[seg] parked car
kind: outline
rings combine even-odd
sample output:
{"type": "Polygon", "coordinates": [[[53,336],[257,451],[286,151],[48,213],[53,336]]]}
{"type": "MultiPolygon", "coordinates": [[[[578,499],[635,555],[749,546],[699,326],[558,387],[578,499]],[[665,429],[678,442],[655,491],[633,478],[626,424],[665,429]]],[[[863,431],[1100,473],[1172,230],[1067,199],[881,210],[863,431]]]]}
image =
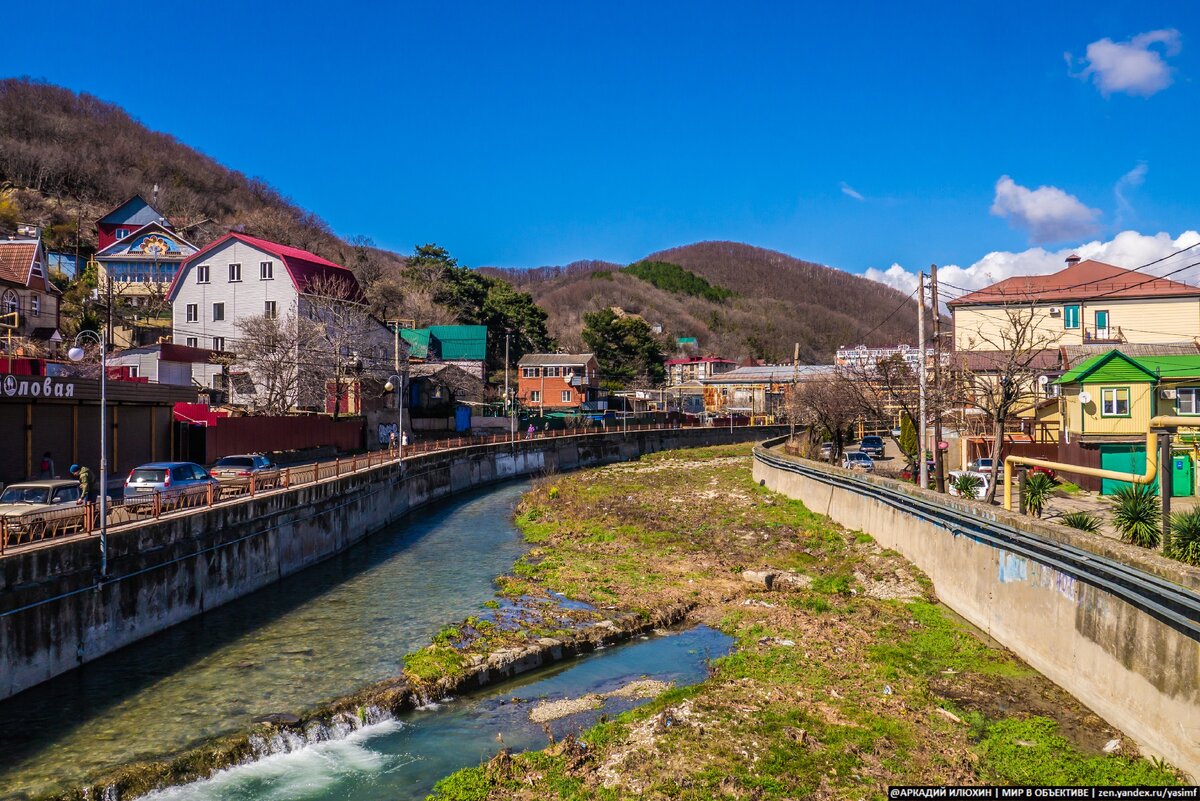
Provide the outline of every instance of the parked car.
{"type": "Polygon", "coordinates": [[[48,533],[52,536],[72,532],[82,528],[85,508],[77,503],[80,497],[78,481],[69,480],[38,480],[9,485],[0,496],[0,516],[4,521],[4,529],[11,543],[40,539],[48,533]]]}
{"type": "Polygon", "coordinates": [[[170,508],[183,505],[191,494],[211,486],[219,488],[218,482],[201,466],[190,462],[156,462],[146,464],[133,469],[126,480],[123,493],[126,507],[136,510],[154,503],[155,492],[161,495],[164,507],[170,508]]]}
{"type": "Polygon", "coordinates": [[[970,470],[959,470],[950,472],[947,477],[947,489],[950,495],[960,496],[960,494],[953,483],[959,476],[966,475],[972,475],[979,478],[980,482],[975,492],[975,498],[980,499],[985,498],[990,488],[991,482],[991,477],[990,472],[985,472],[970,470]]]}
{"type": "Polygon", "coordinates": [[[229,490],[238,491],[249,487],[250,479],[254,477],[255,487],[259,489],[278,485],[281,470],[267,457],[260,454],[222,456],[209,471],[212,477],[218,481],[224,491],[229,490]]]}
{"type": "Polygon", "coordinates": [[[874,464],[869,455],[861,451],[846,452],[843,456],[841,466],[847,469],[868,472],[874,472],[874,464]]]}
{"type": "Polygon", "coordinates": [[[859,450],[867,454],[873,458],[882,458],[884,455],[884,439],[880,436],[873,435],[863,436],[859,446],[859,450]]]}
{"type": "Polygon", "coordinates": [[[994,462],[993,458],[987,457],[982,457],[977,459],[973,462],[968,464],[968,470],[976,472],[991,472],[994,462]]]}
{"type": "Polygon", "coordinates": [[[834,454],[834,442],[822,442],[820,449],[820,459],[828,460],[832,458],[834,454]]]}

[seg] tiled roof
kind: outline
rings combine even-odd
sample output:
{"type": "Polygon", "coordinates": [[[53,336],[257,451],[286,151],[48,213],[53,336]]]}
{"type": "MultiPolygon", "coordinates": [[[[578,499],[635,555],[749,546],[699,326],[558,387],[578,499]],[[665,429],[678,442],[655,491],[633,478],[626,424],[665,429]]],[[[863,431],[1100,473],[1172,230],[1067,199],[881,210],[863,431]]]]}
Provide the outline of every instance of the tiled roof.
{"type": "Polygon", "coordinates": [[[518,361],[518,366],[584,366],[595,356],[591,352],[582,354],[526,354],[518,361]]]}
{"type": "Polygon", "coordinates": [[[950,307],[978,304],[1037,302],[1060,302],[1104,297],[1113,299],[1155,297],[1193,296],[1200,297],[1200,288],[1164,278],[1159,278],[1092,260],[1078,262],[1054,274],[1012,277],[949,302],[950,307]]]}
{"type": "MultiPolygon", "coordinates": [[[[962,369],[983,373],[996,371],[1008,363],[1008,352],[1000,351],[969,350],[955,352],[949,356],[951,362],[962,369]]],[[[1044,349],[1033,355],[1028,364],[1028,369],[1036,371],[1050,371],[1059,369],[1061,356],[1059,349],[1044,349]]]]}
{"type": "Polygon", "coordinates": [[[30,270],[39,246],[37,240],[0,240],[0,281],[27,286],[30,276],[30,270]]]}
{"type": "MultiPolygon", "coordinates": [[[[1122,343],[1118,348],[1124,355],[1133,357],[1150,356],[1192,356],[1200,354],[1200,346],[1193,342],[1178,342],[1157,344],[1149,343],[1122,343]]],[[[1084,343],[1080,344],[1060,346],[1065,366],[1077,365],[1090,358],[1113,350],[1113,344],[1084,343]]]]}

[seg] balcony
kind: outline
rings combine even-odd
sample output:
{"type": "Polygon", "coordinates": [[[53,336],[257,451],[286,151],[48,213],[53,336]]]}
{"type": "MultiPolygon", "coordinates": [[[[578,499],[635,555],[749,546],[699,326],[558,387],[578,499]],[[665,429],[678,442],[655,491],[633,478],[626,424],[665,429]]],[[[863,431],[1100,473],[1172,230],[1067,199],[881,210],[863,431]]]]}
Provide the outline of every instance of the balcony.
{"type": "Polygon", "coordinates": [[[1084,328],[1083,337],[1085,343],[1104,344],[1120,344],[1126,341],[1120,327],[1110,326],[1106,328],[1097,328],[1093,326],[1089,326],[1084,328]]]}

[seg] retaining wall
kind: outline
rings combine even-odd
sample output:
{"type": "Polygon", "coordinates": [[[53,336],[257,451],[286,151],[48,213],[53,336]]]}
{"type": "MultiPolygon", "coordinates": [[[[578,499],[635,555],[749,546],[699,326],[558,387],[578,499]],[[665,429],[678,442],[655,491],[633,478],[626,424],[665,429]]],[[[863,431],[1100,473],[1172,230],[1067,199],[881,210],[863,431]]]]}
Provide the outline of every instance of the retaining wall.
{"type": "Polygon", "coordinates": [[[166,515],[141,527],[111,531],[108,541],[110,581],[98,585],[99,549],[96,536],[55,541],[0,557],[0,698],[4,698],[130,643],[251,592],[338,553],[425,503],[468,489],[507,478],[627,460],[656,451],[754,440],[780,432],[770,428],[694,428],[571,436],[466,447],[416,456],[318,483],[269,492],[203,509],[166,515]]]}
{"type": "Polygon", "coordinates": [[[850,472],[762,447],[755,449],[754,479],[851,529],[869,533],[882,546],[901,552],[928,575],[944,603],[1007,647],[1141,745],[1197,778],[1200,770],[1200,570],[1111,539],[1029,519],[988,506],[922,490],[910,484],[850,472]]]}

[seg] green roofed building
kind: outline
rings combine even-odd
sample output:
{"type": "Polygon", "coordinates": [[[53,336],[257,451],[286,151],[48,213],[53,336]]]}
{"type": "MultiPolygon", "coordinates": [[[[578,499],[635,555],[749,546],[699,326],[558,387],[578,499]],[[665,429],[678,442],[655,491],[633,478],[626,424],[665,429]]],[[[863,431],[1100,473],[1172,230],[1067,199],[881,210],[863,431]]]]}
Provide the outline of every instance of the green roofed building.
{"type": "MultiPolygon", "coordinates": [[[[1059,443],[1059,461],[1131,473],[1143,473],[1146,463],[1146,436],[1151,418],[1160,415],[1196,417],[1196,428],[1181,429],[1172,436],[1171,485],[1173,497],[1196,495],[1196,464],[1200,446],[1200,354],[1147,356],[1130,356],[1113,349],[1081,362],[1054,382],[1060,397],[1063,433],[1059,443]]],[[[1066,476],[1086,488],[1110,494],[1125,486],[1126,482],[1066,476]]]]}
{"type": "Polygon", "coordinates": [[[487,327],[483,325],[439,325],[418,329],[402,329],[399,334],[410,347],[410,359],[426,362],[439,362],[452,364],[481,380],[486,380],[487,336],[487,327]]]}

